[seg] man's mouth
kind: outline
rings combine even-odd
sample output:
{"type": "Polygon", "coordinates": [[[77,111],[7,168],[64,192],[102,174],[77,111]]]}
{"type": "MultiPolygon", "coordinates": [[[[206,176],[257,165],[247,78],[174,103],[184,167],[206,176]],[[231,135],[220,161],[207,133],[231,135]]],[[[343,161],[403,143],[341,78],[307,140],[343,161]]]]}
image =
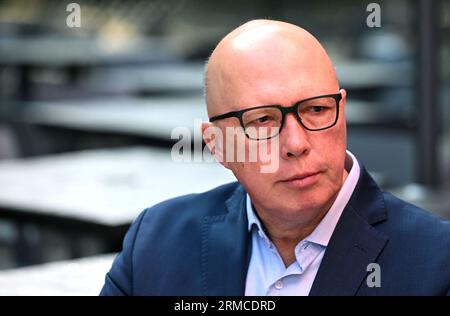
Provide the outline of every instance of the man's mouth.
{"type": "Polygon", "coordinates": [[[299,189],[300,188],[305,188],[310,186],[316,183],[318,180],[321,172],[304,172],[306,173],[302,173],[296,174],[292,176],[281,181],[281,183],[282,183],[290,187],[299,189]]]}

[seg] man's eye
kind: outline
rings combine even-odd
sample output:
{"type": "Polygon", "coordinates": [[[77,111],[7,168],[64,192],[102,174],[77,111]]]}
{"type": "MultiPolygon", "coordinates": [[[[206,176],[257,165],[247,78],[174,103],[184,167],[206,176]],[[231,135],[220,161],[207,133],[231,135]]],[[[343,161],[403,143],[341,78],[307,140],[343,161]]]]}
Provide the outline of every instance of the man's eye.
{"type": "Polygon", "coordinates": [[[273,117],[272,117],[268,115],[263,115],[265,116],[258,117],[254,119],[249,123],[252,124],[260,124],[258,125],[269,123],[273,121],[274,120],[273,117]]]}
{"type": "Polygon", "coordinates": [[[320,112],[324,110],[326,108],[322,106],[313,106],[312,108],[311,106],[311,111],[314,112],[320,112]]]}
{"type": "Polygon", "coordinates": [[[263,123],[268,121],[270,118],[270,117],[266,115],[266,116],[261,117],[255,120],[255,122],[259,123],[263,123]]]}
{"type": "Polygon", "coordinates": [[[319,106],[319,105],[317,106],[311,106],[307,107],[304,111],[306,113],[312,113],[312,114],[325,112],[328,109],[324,106],[319,106]]]}

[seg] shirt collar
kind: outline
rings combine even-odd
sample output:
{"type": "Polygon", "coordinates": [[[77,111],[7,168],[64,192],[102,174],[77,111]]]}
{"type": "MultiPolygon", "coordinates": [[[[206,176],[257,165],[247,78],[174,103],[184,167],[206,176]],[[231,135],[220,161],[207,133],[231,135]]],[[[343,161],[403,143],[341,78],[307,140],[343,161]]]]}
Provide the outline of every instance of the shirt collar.
{"type": "MultiPolygon", "coordinates": [[[[336,226],[338,221],[354,190],[359,179],[360,173],[360,168],[357,160],[351,152],[346,150],[345,168],[348,173],[348,175],[341,188],[335,200],[330,209],[325,216],[311,234],[304,239],[307,241],[312,242],[326,247],[336,226]]],[[[259,231],[265,234],[260,221],[253,209],[250,196],[247,193],[246,208],[248,223],[248,230],[250,231],[255,224],[259,231]]]]}
{"type": "Polygon", "coordinates": [[[251,203],[251,199],[247,192],[246,207],[248,223],[248,231],[251,231],[253,225],[256,225],[259,231],[263,232],[264,231],[262,227],[261,223],[255,213],[253,207],[251,203]]]}

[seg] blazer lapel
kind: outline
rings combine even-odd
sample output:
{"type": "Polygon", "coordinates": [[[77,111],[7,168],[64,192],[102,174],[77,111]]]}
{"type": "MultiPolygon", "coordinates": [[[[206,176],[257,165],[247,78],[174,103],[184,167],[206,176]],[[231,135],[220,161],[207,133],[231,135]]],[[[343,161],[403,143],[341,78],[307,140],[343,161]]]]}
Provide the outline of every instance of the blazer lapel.
{"type": "Polygon", "coordinates": [[[245,191],[240,185],[226,202],[226,206],[227,212],[221,215],[211,216],[205,216],[202,225],[201,266],[202,290],[203,295],[230,295],[237,296],[244,295],[247,267],[249,247],[249,234],[247,230],[247,218],[245,210],[245,191]]]}
{"type": "Polygon", "coordinates": [[[388,241],[388,237],[376,229],[371,225],[385,220],[387,216],[382,193],[362,166],[359,182],[350,201],[344,210],[329,243],[309,295],[355,295],[365,280],[368,265],[375,262],[388,241]]]}

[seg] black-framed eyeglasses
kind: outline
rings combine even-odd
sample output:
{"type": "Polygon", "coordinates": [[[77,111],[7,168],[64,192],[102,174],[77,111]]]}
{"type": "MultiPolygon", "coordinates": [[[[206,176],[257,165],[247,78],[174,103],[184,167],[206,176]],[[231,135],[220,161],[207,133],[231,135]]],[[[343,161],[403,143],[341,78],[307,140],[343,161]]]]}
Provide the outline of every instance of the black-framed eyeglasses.
{"type": "Polygon", "coordinates": [[[325,130],[332,127],[337,123],[339,114],[339,104],[342,97],[340,93],[317,96],[313,97],[296,102],[293,106],[288,107],[284,107],[280,105],[264,105],[226,113],[210,118],[209,121],[211,122],[232,117],[238,118],[243,129],[246,135],[249,139],[258,140],[269,139],[279,135],[284,125],[286,114],[293,113],[299,122],[306,130],[313,131],[325,130]]]}

